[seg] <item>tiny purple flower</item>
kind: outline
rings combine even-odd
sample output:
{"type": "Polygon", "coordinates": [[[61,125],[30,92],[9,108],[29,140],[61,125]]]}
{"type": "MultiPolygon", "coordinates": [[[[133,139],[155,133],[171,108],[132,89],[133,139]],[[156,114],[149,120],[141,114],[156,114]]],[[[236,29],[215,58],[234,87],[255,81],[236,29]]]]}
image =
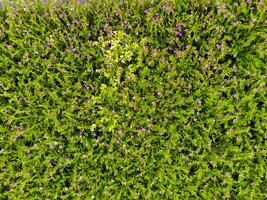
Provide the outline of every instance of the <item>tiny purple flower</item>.
{"type": "Polygon", "coordinates": [[[154,22],[159,22],[160,20],[160,18],[158,17],[156,17],[154,18],[153,19],[154,22]]]}
{"type": "Polygon", "coordinates": [[[181,37],[182,35],[182,33],[178,31],[177,30],[176,35],[177,35],[181,37]]]}
{"type": "Polygon", "coordinates": [[[263,1],[259,1],[258,4],[260,6],[264,5],[263,4],[263,1]]]}
{"type": "Polygon", "coordinates": [[[237,95],[235,94],[233,94],[233,98],[236,99],[237,97],[237,95]]]}
{"type": "Polygon", "coordinates": [[[180,22],[176,25],[180,26],[183,26],[183,22],[180,22]]]}
{"type": "Polygon", "coordinates": [[[102,36],[104,33],[104,32],[101,28],[100,31],[99,31],[102,36]]]}
{"type": "Polygon", "coordinates": [[[182,53],[182,51],[180,50],[176,51],[178,50],[175,51],[176,55],[181,55],[182,53]]]}
{"type": "Polygon", "coordinates": [[[150,12],[150,9],[145,9],[144,13],[147,14],[150,12]]]}
{"type": "Polygon", "coordinates": [[[104,29],[107,29],[109,26],[109,24],[105,24],[104,27],[104,29]]]}
{"type": "Polygon", "coordinates": [[[199,99],[195,102],[199,105],[203,104],[201,103],[203,102],[199,99]]]}
{"type": "Polygon", "coordinates": [[[238,69],[235,65],[234,69],[234,73],[237,73],[238,71],[238,69]]]}

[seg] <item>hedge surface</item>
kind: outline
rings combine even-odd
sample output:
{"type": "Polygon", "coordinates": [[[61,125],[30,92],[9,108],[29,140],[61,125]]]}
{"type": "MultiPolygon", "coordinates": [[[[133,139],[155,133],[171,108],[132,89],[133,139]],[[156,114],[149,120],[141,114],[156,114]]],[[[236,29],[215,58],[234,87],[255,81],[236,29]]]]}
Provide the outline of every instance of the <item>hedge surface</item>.
{"type": "Polygon", "coordinates": [[[148,1],[143,0],[127,1],[91,1],[85,3],[75,2],[63,3],[51,1],[43,2],[31,1],[25,2],[1,3],[0,10],[0,199],[169,199],[263,199],[267,197],[267,154],[266,150],[267,130],[267,41],[266,1],[249,0],[245,1],[206,1],[202,0],[148,1]]]}

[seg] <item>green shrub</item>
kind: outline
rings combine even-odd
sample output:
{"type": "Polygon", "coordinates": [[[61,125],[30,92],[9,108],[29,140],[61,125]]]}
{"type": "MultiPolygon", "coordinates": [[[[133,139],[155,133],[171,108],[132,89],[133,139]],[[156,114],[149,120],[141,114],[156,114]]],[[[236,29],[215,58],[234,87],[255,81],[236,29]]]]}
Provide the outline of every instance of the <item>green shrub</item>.
{"type": "Polygon", "coordinates": [[[266,2],[253,0],[241,1],[206,1],[202,0],[148,1],[144,0],[128,1],[91,1],[84,3],[78,2],[32,1],[7,3],[1,3],[0,12],[0,199],[186,199],[263,199],[267,197],[266,167],[267,109],[267,49],[266,2]]]}

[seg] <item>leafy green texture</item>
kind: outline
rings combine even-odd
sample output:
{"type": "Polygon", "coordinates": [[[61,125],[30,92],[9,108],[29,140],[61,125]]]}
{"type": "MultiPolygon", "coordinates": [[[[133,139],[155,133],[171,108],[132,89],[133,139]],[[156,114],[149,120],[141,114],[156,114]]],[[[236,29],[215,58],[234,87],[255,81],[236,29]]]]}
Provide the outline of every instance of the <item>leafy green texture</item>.
{"type": "Polygon", "coordinates": [[[1,3],[0,10],[0,199],[165,199],[265,199],[267,195],[267,147],[266,143],[267,137],[267,41],[266,1],[229,1],[180,0],[170,1],[94,1],[85,3],[79,2],[32,1],[7,3],[1,3]]]}

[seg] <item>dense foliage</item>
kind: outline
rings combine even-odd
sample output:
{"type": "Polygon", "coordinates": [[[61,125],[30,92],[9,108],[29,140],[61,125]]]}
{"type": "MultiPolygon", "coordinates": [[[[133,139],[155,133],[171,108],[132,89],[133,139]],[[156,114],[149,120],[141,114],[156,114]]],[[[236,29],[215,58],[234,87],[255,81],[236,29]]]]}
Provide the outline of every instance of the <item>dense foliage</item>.
{"type": "Polygon", "coordinates": [[[267,197],[267,155],[266,151],[267,129],[267,41],[266,2],[253,0],[225,1],[202,0],[150,1],[141,0],[129,1],[91,1],[84,3],[75,2],[63,3],[52,1],[2,3],[0,7],[0,199],[172,199],[263,199],[267,197]]]}

